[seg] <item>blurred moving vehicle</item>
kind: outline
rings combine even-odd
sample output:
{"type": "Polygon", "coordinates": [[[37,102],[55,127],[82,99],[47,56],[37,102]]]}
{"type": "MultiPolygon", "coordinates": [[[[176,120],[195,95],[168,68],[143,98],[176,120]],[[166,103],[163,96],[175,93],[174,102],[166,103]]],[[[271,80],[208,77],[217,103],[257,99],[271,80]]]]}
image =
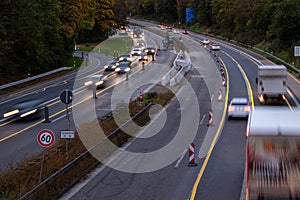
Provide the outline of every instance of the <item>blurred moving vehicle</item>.
{"type": "Polygon", "coordinates": [[[133,26],[133,37],[136,38],[140,38],[144,36],[144,35],[143,31],[142,31],[140,26],[133,26]]]}
{"type": "Polygon", "coordinates": [[[220,45],[216,44],[212,44],[210,48],[212,51],[216,51],[220,50],[220,45]]]}
{"type": "Polygon", "coordinates": [[[129,62],[120,62],[119,65],[115,70],[115,72],[119,73],[123,73],[130,72],[131,68],[131,63],[129,62]]]}
{"type": "Polygon", "coordinates": [[[282,104],[286,99],[288,91],[287,90],[287,70],[285,66],[283,65],[261,65],[259,66],[258,67],[258,77],[256,78],[256,82],[258,86],[258,99],[261,104],[272,103],[277,103],[282,104]]]}
{"type": "Polygon", "coordinates": [[[179,34],[180,33],[179,30],[175,29],[173,29],[173,33],[175,34],[179,34]]]}
{"type": "Polygon", "coordinates": [[[17,103],[10,108],[9,107],[9,111],[5,112],[3,115],[4,118],[16,119],[20,119],[24,118],[29,119],[35,119],[42,116],[42,111],[44,108],[45,107],[43,99],[31,99],[29,100],[25,100],[17,103]]]}
{"type": "Polygon", "coordinates": [[[228,119],[237,118],[247,118],[249,114],[250,110],[250,106],[249,102],[247,98],[240,98],[234,97],[231,101],[228,107],[228,119]]]}
{"type": "Polygon", "coordinates": [[[137,45],[140,47],[145,47],[145,45],[146,45],[144,40],[140,39],[137,41],[137,45]]]}
{"type": "Polygon", "coordinates": [[[297,107],[292,109],[282,106],[256,106],[251,112],[248,120],[246,136],[247,136],[246,153],[246,168],[245,166],[246,182],[246,199],[251,200],[265,199],[266,200],[280,200],[299,199],[300,195],[300,125],[299,121],[300,117],[300,111],[297,107]]]}
{"type": "Polygon", "coordinates": [[[119,57],[118,62],[128,61],[126,62],[132,62],[132,55],[130,54],[123,54],[119,57]]]}
{"type": "Polygon", "coordinates": [[[210,44],[210,40],[206,38],[202,41],[203,45],[209,45],[210,44]]]}
{"type": "Polygon", "coordinates": [[[84,83],[85,86],[91,88],[93,88],[94,85],[95,88],[99,88],[104,86],[104,84],[105,78],[103,74],[98,74],[100,75],[94,75],[89,78],[89,80],[84,83]]]}
{"type": "Polygon", "coordinates": [[[137,46],[133,48],[131,52],[131,55],[134,56],[140,56],[142,52],[142,48],[137,46]]]}
{"type": "Polygon", "coordinates": [[[154,46],[148,45],[145,50],[145,53],[148,55],[155,55],[156,50],[154,46]]]}
{"type": "Polygon", "coordinates": [[[111,60],[113,61],[108,61],[106,65],[104,67],[105,70],[108,71],[114,71],[115,69],[119,64],[117,60],[111,60]]]}
{"type": "Polygon", "coordinates": [[[142,52],[140,56],[139,57],[139,61],[148,61],[148,54],[147,56],[146,52],[142,52]]]}

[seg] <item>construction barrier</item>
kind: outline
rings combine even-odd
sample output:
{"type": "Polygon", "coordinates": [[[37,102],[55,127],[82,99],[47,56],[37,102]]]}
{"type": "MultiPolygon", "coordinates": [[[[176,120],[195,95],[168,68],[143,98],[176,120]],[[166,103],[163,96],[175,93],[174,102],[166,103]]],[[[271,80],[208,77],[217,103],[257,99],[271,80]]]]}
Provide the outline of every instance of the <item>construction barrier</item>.
{"type": "Polygon", "coordinates": [[[195,147],[194,143],[191,143],[189,146],[189,161],[188,166],[191,167],[197,166],[197,164],[195,162],[195,158],[194,151],[195,147]]]}
{"type": "Polygon", "coordinates": [[[222,91],[223,90],[219,89],[218,94],[218,101],[221,102],[222,100],[222,91]]]}
{"type": "Polygon", "coordinates": [[[208,119],[208,126],[212,126],[213,124],[213,113],[212,109],[210,109],[208,119]]]}

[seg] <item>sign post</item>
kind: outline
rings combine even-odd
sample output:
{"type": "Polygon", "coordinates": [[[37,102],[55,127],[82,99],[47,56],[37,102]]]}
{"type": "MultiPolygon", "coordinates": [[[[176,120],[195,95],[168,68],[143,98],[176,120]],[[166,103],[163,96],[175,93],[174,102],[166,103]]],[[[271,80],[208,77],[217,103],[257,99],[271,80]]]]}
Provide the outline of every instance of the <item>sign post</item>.
{"type": "MultiPolygon", "coordinates": [[[[42,130],[38,133],[37,138],[38,144],[42,147],[49,147],[53,145],[55,141],[55,136],[54,134],[51,130],[45,129],[43,130],[42,130]]],[[[45,158],[44,151],[43,151],[42,155],[41,170],[40,168],[39,183],[40,183],[42,179],[42,174],[44,163],[45,158]]]]}
{"type": "MultiPolygon", "coordinates": [[[[60,98],[63,103],[66,104],[66,110],[67,126],[67,131],[71,130],[70,129],[70,122],[68,110],[68,103],[69,105],[72,101],[73,97],[73,93],[67,89],[63,91],[62,91],[60,95],[60,98]]],[[[63,137],[67,139],[66,142],[66,147],[67,159],[68,157],[69,152],[68,150],[69,148],[70,138],[75,138],[73,137],[63,137]]],[[[61,135],[62,137],[62,132],[61,135]]]]}
{"type": "Polygon", "coordinates": [[[294,46],[294,55],[296,58],[296,64],[299,65],[300,51],[300,46],[294,46]]]}

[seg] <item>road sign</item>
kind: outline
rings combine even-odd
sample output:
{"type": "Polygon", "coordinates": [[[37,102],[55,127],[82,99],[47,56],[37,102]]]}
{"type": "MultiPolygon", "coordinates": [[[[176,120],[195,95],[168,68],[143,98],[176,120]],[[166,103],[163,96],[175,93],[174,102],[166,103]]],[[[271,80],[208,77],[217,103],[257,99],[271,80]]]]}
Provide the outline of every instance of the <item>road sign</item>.
{"type": "Polygon", "coordinates": [[[45,147],[49,147],[53,145],[55,140],[55,136],[53,132],[51,130],[45,129],[43,130],[42,130],[38,133],[37,140],[40,146],[45,147]]]}
{"type": "Polygon", "coordinates": [[[66,89],[66,91],[65,89],[62,93],[61,91],[60,98],[63,103],[68,104],[72,102],[73,97],[73,93],[70,91],[66,89]]]}
{"type": "Polygon", "coordinates": [[[294,46],[294,55],[295,57],[299,57],[300,55],[300,46],[294,46]]]}
{"type": "Polygon", "coordinates": [[[70,138],[74,138],[75,132],[73,131],[61,130],[61,138],[66,139],[70,138]]]}

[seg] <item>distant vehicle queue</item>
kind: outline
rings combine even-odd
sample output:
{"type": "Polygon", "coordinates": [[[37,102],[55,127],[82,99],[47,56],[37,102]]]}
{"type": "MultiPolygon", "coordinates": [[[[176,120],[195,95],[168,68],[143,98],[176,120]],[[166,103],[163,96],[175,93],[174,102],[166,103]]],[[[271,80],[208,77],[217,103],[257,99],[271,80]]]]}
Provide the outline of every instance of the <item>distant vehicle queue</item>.
{"type": "MultiPolygon", "coordinates": [[[[132,63],[136,60],[141,61],[149,61],[148,55],[152,56],[152,60],[156,54],[156,48],[152,45],[146,45],[146,43],[143,39],[139,38],[136,42],[136,44],[129,53],[123,54],[117,58],[113,59],[115,60],[108,61],[104,67],[105,72],[106,71],[112,71],[112,73],[116,73],[119,74],[124,73],[128,73],[131,71],[131,67],[132,63]]],[[[84,86],[90,89],[93,88],[98,88],[103,87],[107,77],[102,74],[101,74],[90,76],[88,80],[84,82],[84,86]]],[[[130,30],[125,29],[128,31],[130,30]]]]}

